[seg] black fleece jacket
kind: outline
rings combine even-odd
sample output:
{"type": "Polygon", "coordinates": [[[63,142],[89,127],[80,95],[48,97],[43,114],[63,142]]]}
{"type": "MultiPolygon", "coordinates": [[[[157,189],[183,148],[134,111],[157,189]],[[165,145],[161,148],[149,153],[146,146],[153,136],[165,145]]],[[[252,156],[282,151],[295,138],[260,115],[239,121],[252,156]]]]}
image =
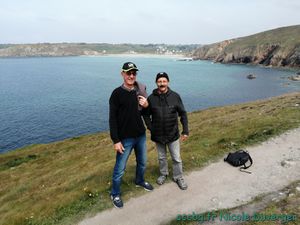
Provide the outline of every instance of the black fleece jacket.
{"type": "Polygon", "coordinates": [[[130,91],[121,86],[117,88],[113,91],[111,96],[109,100],[109,119],[110,133],[113,143],[119,143],[122,139],[127,138],[135,138],[145,133],[145,127],[141,115],[141,111],[138,107],[138,102],[137,95],[140,94],[136,89],[130,91]]]}
{"type": "Polygon", "coordinates": [[[176,140],[180,137],[179,133],[178,124],[178,116],[180,117],[180,121],[183,127],[182,135],[183,134],[189,135],[187,114],[186,112],[180,96],[169,88],[166,94],[158,94],[158,89],[154,89],[152,94],[148,98],[149,105],[147,109],[144,109],[144,119],[147,127],[151,132],[151,140],[160,143],[164,144],[172,142],[176,140]]]}

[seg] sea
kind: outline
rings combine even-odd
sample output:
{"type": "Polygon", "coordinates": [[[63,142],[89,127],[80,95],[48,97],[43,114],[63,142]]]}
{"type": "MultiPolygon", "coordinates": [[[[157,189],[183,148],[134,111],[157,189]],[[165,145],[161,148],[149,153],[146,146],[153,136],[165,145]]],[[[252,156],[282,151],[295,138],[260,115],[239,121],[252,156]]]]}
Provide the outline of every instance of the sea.
{"type": "Polygon", "coordinates": [[[208,61],[199,61],[179,60],[175,57],[123,56],[108,56],[90,57],[50,57],[0,58],[0,153],[2,153],[34,144],[47,143],[77,136],[109,130],[108,119],[108,102],[112,91],[123,83],[120,73],[122,64],[128,61],[134,62],[140,68],[136,79],[147,85],[148,95],[155,87],[155,77],[158,72],[165,72],[169,74],[170,82],[170,88],[180,94],[187,111],[192,111],[262,99],[300,90],[300,82],[289,81],[288,77],[296,74],[293,70],[266,68],[258,66],[219,64],[208,61]],[[245,77],[250,74],[254,74],[257,78],[250,80],[245,77]]]}

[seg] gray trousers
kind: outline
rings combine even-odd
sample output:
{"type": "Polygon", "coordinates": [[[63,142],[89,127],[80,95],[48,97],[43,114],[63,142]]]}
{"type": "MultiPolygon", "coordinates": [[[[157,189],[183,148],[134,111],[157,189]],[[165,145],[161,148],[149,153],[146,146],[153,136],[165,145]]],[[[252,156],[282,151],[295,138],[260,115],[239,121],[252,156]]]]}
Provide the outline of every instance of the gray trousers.
{"type": "Polygon", "coordinates": [[[173,173],[173,179],[177,180],[179,178],[183,176],[182,164],[182,160],[180,154],[180,146],[179,139],[175,141],[167,144],[156,143],[156,147],[158,152],[158,157],[160,173],[162,175],[169,175],[168,169],[167,150],[167,146],[168,148],[172,159],[173,173]]]}

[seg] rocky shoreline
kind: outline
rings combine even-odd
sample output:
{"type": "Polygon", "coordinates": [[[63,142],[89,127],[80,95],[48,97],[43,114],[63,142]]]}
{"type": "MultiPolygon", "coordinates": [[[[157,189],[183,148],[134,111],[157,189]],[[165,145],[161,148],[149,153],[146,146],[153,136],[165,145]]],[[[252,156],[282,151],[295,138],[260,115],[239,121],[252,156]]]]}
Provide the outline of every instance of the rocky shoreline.
{"type": "Polygon", "coordinates": [[[224,63],[250,64],[257,65],[261,65],[271,67],[279,67],[300,68],[300,25],[295,26],[285,27],[276,29],[241,38],[227,40],[217,43],[203,46],[195,50],[192,54],[193,60],[211,60],[215,62],[224,63]]]}
{"type": "Polygon", "coordinates": [[[266,45],[259,46],[236,50],[230,51],[226,51],[226,42],[221,42],[223,43],[203,47],[195,51],[192,56],[194,60],[211,60],[215,62],[224,63],[248,64],[268,66],[269,67],[300,67],[300,48],[295,50],[291,50],[291,51],[283,49],[280,45],[275,46],[271,45],[270,46],[266,45]]]}

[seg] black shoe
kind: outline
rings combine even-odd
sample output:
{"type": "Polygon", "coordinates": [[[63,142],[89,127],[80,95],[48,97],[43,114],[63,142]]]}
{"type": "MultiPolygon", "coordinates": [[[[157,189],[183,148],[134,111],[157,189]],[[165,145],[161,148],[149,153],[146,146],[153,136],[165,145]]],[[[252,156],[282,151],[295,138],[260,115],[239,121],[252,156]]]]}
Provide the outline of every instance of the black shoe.
{"type": "Polygon", "coordinates": [[[119,195],[115,196],[112,196],[111,194],[111,198],[113,205],[117,208],[122,208],[123,207],[123,203],[122,200],[119,195]]]}
{"type": "Polygon", "coordinates": [[[136,184],[136,187],[142,187],[147,191],[152,191],[154,189],[152,185],[150,183],[143,181],[145,182],[139,183],[141,184],[136,184]]]}

